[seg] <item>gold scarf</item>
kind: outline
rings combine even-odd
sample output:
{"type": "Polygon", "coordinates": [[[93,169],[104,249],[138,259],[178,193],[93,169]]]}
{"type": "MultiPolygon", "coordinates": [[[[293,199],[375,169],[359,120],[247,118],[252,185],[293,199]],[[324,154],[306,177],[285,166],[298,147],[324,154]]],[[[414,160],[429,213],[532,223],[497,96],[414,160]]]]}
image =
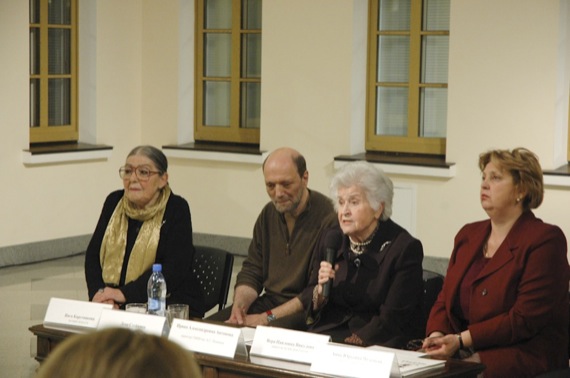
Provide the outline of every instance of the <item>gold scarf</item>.
{"type": "Polygon", "coordinates": [[[125,195],[120,199],[107,226],[103,239],[100,252],[100,261],[102,268],[102,277],[105,283],[115,285],[119,284],[125,254],[128,223],[128,217],[143,222],[131,252],[128,262],[125,283],[133,281],[142,275],[146,270],[150,269],[155,261],[165,207],[172,191],[167,184],[161,191],[155,204],[148,208],[142,209],[137,209],[130,203],[125,195]]]}

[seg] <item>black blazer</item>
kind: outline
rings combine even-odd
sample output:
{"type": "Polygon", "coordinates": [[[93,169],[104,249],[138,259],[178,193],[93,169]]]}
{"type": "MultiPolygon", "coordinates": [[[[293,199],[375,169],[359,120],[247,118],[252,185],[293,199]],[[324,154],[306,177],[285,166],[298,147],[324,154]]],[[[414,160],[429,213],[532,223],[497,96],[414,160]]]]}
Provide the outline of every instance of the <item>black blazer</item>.
{"type": "Polygon", "coordinates": [[[423,294],[422,266],[423,250],[421,242],[413,237],[404,229],[390,220],[379,222],[379,228],[370,245],[368,250],[357,259],[350,251],[348,236],[343,236],[342,245],[337,251],[333,267],[338,266],[328,302],[317,314],[312,312],[312,292],[318,280],[319,263],[325,259],[326,249],[324,244],[328,233],[335,229],[340,232],[339,226],[324,232],[316,247],[318,257],[314,262],[309,286],[305,290],[302,297],[310,331],[322,333],[343,327],[360,337],[366,345],[378,344],[394,347],[403,347],[408,340],[423,336],[421,309],[423,294]]]}
{"type": "MultiPolygon", "coordinates": [[[[160,231],[160,237],[155,262],[162,264],[163,272],[167,285],[167,303],[185,303],[189,305],[193,316],[203,316],[203,308],[201,291],[192,273],[192,267],[194,252],[191,217],[189,206],[185,199],[172,193],[168,200],[163,218],[163,224],[160,231]]],[[[105,287],[102,277],[102,271],[99,257],[102,240],[108,223],[119,201],[123,196],[125,190],[118,190],[108,195],[104,204],[97,226],[86,251],[85,270],[89,299],[93,298],[99,288],[105,287]]],[[[147,302],[147,283],[153,269],[149,269],[138,278],[119,287],[128,302],[147,302]]]]}

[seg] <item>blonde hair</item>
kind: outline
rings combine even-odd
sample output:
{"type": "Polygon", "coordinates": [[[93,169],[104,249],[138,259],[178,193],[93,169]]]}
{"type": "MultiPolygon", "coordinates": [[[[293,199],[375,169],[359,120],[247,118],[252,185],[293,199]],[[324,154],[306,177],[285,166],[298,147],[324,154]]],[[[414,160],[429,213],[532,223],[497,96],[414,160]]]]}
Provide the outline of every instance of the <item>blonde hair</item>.
{"type": "Polygon", "coordinates": [[[519,190],[525,192],[525,196],[522,201],[523,210],[535,209],[539,207],[543,200],[544,193],[543,174],[538,158],[534,153],[527,149],[519,147],[512,150],[493,150],[483,153],[479,157],[479,167],[482,172],[488,163],[492,161],[501,169],[509,172],[513,179],[513,183],[517,186],[519,190]]]}
{"type": "Polygon", "coordinates": [[[37,378],[55,377],[64,378],[87,376],[91,378],[114,378],[159,377],[171,378],[186,377],[202,377],[199,367],[191,352],[165,338],[120,328],[111,328],[82,335],[73,335],[63,341],[39,368],[37,378]]]}

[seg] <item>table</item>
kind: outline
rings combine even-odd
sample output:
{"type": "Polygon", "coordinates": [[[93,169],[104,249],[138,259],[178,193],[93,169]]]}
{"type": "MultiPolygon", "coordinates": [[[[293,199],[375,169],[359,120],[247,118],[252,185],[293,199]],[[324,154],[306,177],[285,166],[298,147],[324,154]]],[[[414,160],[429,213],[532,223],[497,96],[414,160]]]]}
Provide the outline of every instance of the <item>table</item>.
{"type": "MultiPolygon", "coordinates": [[[[254,377],[326,377],[310,372],[308,365],[262,358],[238,356],[232,359],[199,353],[194,353],[196,360],[202,368],[204,378],[231,378],[254,377]]],[[[47,328],[39,324],[28,328],[37,338],[37,351],[36,360],[41,363],[53,350],[61,342],[67,337],[74,334],[74,332],[47,328]]],[[[413,378],[444,377],[475,377],[484,370],[484,364],[473,363],[450,359],[446,363],[444,368],[416,375],[413,378]]]]}

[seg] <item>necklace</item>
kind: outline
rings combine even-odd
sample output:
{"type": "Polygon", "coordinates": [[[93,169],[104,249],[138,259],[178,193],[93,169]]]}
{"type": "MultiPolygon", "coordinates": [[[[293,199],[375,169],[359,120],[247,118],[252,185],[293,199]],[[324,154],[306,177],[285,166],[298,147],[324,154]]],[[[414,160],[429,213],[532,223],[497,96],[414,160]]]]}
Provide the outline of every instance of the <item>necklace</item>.
{"type": "Polygon", "coordinates": [[[360,255],[365,252],[366,247],[371,243],[372,239],[370,239],[364,242],[359,243],[353,241],[349,236],[350,244],[350,248],[353,253],[357,255],[360,255]]]}
{"type": "Polygon", "coordinates": [[[357,242],[353,241],[351,237],[349,236],[350,245],[350,249],[355,255],[359,255],[363,254],[366,250],[366,247],[370,244],[378,229],[378,225],[377,225],[372,234],[363,242],[357,242]]]}

